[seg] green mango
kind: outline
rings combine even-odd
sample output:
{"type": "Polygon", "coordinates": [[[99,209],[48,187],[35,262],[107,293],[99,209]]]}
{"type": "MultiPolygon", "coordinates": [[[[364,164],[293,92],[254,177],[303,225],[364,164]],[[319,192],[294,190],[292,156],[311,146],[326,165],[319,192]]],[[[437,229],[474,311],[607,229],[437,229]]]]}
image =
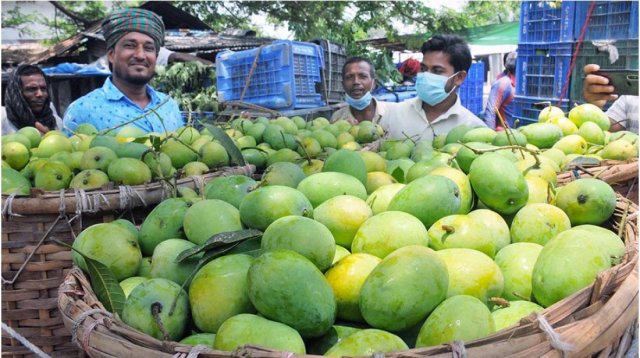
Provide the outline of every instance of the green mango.
{"type": "Polygon", "coordinates": [[[163,201],[154,208],[142,224],[139,231],[139,239],[141,250],[145,256],[152,256],[155,247],[161,242],[173,238],[186,238],[183,229],[183,224],[185,213],[189,207],[188,203],[181,199],[175,198],[170,198],[163,201]]]}
{"type": "Polygon", "coordinates": [[[403,351],[409,349],[401,338],[391,333],[382,330],[374,329],[365,329],[354,333],[341,340],[323,355],[331,357],[356,356],[372,356],[379,352],[388,353],[403,351]]]}
{"type": "Polygon", "coordinates": [[[364,319],[372,326],[390,331],[399,331],[407,329],[422,320],[441,302],[447,297],[449,275],[444,261],[436,255],[434,251],[424,246],[416,245],[409,245],[396,250],[384,258],[373,270],[367,278],[361,289],[359,306],[364,319]]]}
{"type": "Polygon", "coordinates": [[[458,295],[449,298],[440,304],[427,319],[420,331],[416,344],[416,348],[432,346],[455,341],[468,341],[487,336],[495,331],[495,325],[491,313],[485,304],[476,298],[471,296],[463,295],[458,295]]]}
{"type": "Polygon", "coordinates": [[[198,270],[189,287],[189,298],[193,320],[197,328],[202,331],[211,333],[218,332],[222,324],[231,317],[244,313],[255,313],[256,311],[249,299],[248,292],[247,273],[254,260],[251,256],[239,254],[220,257],[211,261],[198,270]]]}
{"type": "Polygon", "coordinates": [[[303,256],[291,250],[278,249],[268,251],[257,258],[249,270],[248,277],[248,287],[249,298],[260,314],[269,319],[273,319],[288,325],[297,330],[302,337],[309,338],[322,336],[331,328],[335,320],[337,312],[337,304],[331,287],[322,273],[314,264],[303,256]]]}
{"type": "Polygon", "coordinates": [[[325,172],[338,172],[350,175],[356,178],[365,186],[367,182],[367,170],[365,162],[357,152],[344,149],[340,149],[330,155],[325,161],[322,171],[325,172]]]}
{"type": "Polygon", "coordinates": [[[493,210],[501,214],[512,214],[516,212],[526,204],[529,196],[528,185],[523,175],[517,168],[514,163],[507,159],[503,155],[496,153],[485,153],[474,160],[471,165],[469,171],[469,179],[473,189],[480,201],[493,210]]]}
{"type": "Polygon", "coordinates": [[[251,314],[239,314],[225,321],[220,328],[214,340],[214,349],[226,351],[233,351],[248,344],[257,345],[276,350],[284,351],[302,355],[306,353],[305,345],[299,333],[294,329],[286,325],[279,322],[269,320],[259,316],[251,314]]]}
{"type": "Polygon", "coordinates": [[[141,159],[143,154],[150,149],[147,145],[140,143],[130,142],[120,144],[116,147],[115,152],[120,159],[124,157],[128,158],[141,159]]]}

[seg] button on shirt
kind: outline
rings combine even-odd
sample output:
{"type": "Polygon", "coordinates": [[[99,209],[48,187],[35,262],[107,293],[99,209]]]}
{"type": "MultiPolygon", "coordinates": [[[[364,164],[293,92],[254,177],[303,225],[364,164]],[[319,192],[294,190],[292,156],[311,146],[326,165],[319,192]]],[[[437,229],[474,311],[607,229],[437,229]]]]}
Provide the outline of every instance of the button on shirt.
{"type": "Polygon", "coordinates": [[[422,100],[418,97],[416,97],[386,108],[385,115],[381,118],[380,125],[387,131],[390,138],[397,139],[405,139],[407,136],[415,140],[425,139],[432,140],[436,135],[445,134],[457,126],[462,125],[467,125],[471,127],[486,126],[484,122],[467,109],[461,105],[459,97],[451,108],[430,123],[427,119],[425,113],[422,108],[422,100]]]}
{"type": "Polygon", "coordinates": [[[88,123],[94,125],[98,131],[113,128],[141,116],[139,119],[129,124],[138,127],[147,132],[162,132],[175,130],[184,125],[177,103],[165,94],[155,91],[150,85],[146,86],[150,101],[145,108],[141,108],[126,96],[114,85],[109,77],[101,88],[96,89],[75,101],[67,108],[63,121],[65,128],[74,131],[79,124],[88,123]],[[162,118],[163,125],[158,115],[162,118]]]}

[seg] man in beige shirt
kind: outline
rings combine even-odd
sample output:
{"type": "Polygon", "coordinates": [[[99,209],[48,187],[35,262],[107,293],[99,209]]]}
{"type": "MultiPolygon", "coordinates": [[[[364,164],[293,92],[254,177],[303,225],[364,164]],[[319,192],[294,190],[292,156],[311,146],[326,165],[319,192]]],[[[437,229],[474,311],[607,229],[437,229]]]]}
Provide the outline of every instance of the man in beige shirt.
{"type": "Polygon", "coordinates": [[[345,106],[334,112],[331,118],[331,122],[343,119],[354,125],[366,120],[375,123],[379,122],[389,104],[375,99],[371,93],[375,87],[375,69],[371,62],[367,59],[362,57],[353,57],[348,59],[342,69],[343,87],[345,90],[345,106]]]}
{"type": "Polygon", "coordinates": [[[380,123],[391,138],[402,139],[409,137],[416,140],[422,139],[433,140],[436,135],[444,134],[459,125],[467,125],[472,127],[486,126],[484,122],[468,110],[462,106],[456,91],[465,80],[472,61],[470,50],[465,41],[460,37],[453,35],[436,35],[424,43],[421,50],[423,57],[421,64],[421,72],[417,74],[416,85],[417,97],[400,103],[395,106],[387,108],[385,114],[380,123]]]}

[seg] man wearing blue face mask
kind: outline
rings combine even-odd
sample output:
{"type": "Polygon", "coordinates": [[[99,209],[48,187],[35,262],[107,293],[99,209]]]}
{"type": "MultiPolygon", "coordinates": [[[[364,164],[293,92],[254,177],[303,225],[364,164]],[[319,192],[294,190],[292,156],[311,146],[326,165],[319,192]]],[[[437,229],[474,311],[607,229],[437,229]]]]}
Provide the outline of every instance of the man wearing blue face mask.
{"type": "Polygon", "coordinates": [[[373,65],[368,59],[361,57],[352,57],[347,60],[342,68],[343,87],[346,93],[345,98],[346,105],[332,114],[331,122],[343,119],[354,125],[366,120],[375,123],[379,122],[387,107],[387,103],[375,100],[371,93],[375,87],[375,70],[373,65]]]}
{"type": "Polygon", "coordinates": [[[385,115],[379,123],[388,132],[390,137],[400,139],[407,138],[433,140],[436,135],[445,134],[457,126],[462,125],[467,125],[471,127],[486,126],[482,121],[462,105],[456,91],[465,80],[472,61],[470,50],[467,44],[461,37],[453,35],[436,35],[424,43],[421,50],[423,57],[421,64],[421,71],[416,78],[416,86],[417,97],[400,103],[395,106],[387,108],[385,115]]]}

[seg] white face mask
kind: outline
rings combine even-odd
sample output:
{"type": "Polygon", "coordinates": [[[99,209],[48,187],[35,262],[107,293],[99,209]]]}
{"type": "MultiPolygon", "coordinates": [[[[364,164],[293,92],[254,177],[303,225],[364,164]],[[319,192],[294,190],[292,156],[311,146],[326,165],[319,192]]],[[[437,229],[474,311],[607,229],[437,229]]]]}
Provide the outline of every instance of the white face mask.
{"type": "Polygon", "coordinates": [[[423,101],[431,106],[434,106],[442,102],[455,90],[457,86],[455,86],[448,92],[445,91],[445,86],[449,79],[457,75],[459,71],[448,77],[440,75],[433,74],[429,72],[422,72],[417,74],[415,87],[417,94],[420,98],[423,101]]]}
{"type": "Polygon", "coordinates": [[[362,110],[366,108],[370,103],[372,99],[371,89],[372,89],[373,87],[373,81],[370,90],[365,93],[361,98],[357,99],[352,98],[352,97],[345,93],[345,100],[349,105],[357,110],[362,110]]]}

